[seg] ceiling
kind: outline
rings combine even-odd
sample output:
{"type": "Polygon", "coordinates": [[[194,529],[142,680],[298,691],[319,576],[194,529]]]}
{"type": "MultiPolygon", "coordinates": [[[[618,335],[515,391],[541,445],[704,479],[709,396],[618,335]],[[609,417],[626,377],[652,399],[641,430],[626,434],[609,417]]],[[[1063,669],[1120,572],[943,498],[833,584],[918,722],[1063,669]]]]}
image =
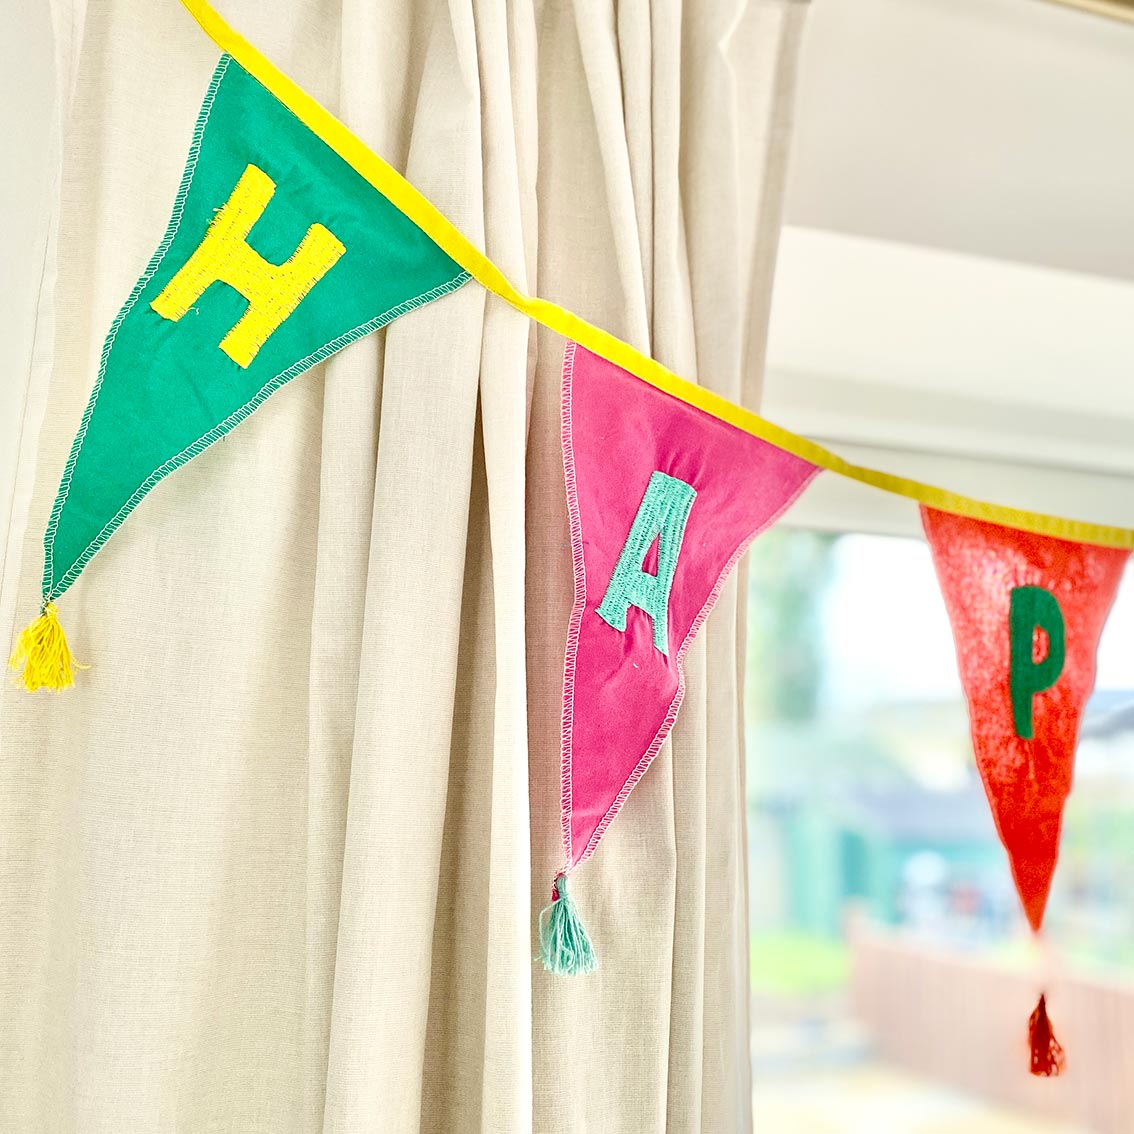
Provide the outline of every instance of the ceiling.
{"type": "MultiPolygon", "coordinates": [[[[794,140],[772,306],[763,413],[862,462],[1016,505],[1134,526],[1134,50],[1134,27],[1035,0],[812,0],[801,60],[794,140]]],[[[797,509],[805,521],[854,526],[866,514],[836,478],[819,478],[810,496],[827,500],[819,510],[797,509]]],[[[878,530],[915,530],[916,515],[879,493],[868,509],[878,530]]]]}
{"type": "Polygon", "coordinates": [[[813,0],[804,42],[786,217],[791,224],[1134,280],[1134,26],[1034,0],[813,0]]]}

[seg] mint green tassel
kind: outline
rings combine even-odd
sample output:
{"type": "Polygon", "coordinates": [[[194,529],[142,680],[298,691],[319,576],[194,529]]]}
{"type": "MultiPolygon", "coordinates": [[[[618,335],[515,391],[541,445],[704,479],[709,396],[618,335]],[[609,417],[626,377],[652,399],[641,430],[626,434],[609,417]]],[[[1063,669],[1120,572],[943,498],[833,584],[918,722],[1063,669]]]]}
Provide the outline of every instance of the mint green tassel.
{"type": "Polygon", "coordinates": [[[560,874],[556,880],[553,901],[540,914],[540,958],[546,970],[559,975],[573,975],[595,971],[598,965],[591,941],[580,919],[577,908],[568,891],[566,874],[560,874]]]}

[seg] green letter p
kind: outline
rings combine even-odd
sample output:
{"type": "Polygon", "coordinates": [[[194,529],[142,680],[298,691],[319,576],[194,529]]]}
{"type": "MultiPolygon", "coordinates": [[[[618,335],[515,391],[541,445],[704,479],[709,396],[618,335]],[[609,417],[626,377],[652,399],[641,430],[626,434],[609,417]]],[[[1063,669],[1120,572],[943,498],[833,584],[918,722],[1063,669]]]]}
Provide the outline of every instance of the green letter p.
{"type": "Polygon", "coordinates": [[[1065,658],[1065,625],[1060,606],[1054,595],[1042,587],[1028,585],[1013,588],[1010,598],[1010,685],[1015,731],[1020,738],[1030,739],[1034,736],[1033,717],[1033,699],[1036,694],[1052,687],[1058,680],[1063,670],[1065,658]],[[1045,631],[1048,642],[1046,656],[1036,661],[1034,645],[1036,628],[1045,631]]]}

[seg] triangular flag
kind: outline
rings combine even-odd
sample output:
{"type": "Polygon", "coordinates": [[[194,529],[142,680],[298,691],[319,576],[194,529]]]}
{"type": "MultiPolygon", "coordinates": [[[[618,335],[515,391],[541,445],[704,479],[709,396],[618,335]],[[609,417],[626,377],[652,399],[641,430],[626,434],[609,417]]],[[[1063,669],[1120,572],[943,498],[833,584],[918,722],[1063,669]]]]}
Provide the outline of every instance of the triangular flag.
{"type": "MultiPolygon", "coordinates": [[[[1015,884],[1032,931],[1040,931],[1058,854],[1064,804],[1072,785],[1075,752],[1082,713],[1094,685],[1097,648],[1129,551],[1063,540],[922,507],[922,519],[955,637],[959,671],[967,699],[974,752],[999,835],[1007,851],[1015,884]]],[[[1062,1066],[1062,1050],[1051,1034],[1043,996],[1032,1019],[1033,1073],[1057,1074],[1062,1066]]]]}
{"type": "Polygon", "coordinates": [[[684,693],[683,659],[731,571],[751,541],[787,509],[818,470],[815,465],[648,384],[573,342],[567,346],[563,377],[563,447],[573,554],[575,595],[566,650],[562,744],[562,831],[566,865],[555,885],[542,935],[544,962],[554,971],[577,971],[594,963],[566,890],[566,873],[588,858],[673,727],[684,693]]]}
{"type": "Polygon", "coordinates": [[[242,422],[279,387],[343,347],[412,309],[456,289],[470,277],[430,238],[230,56],[221,57],[202,106],[170,223],[158,249],[110,329],[94,389],[78,430],[46,532],[42,615],[22,636],[12,661],[29,689],[71,685],[71,660],[53,606],[143,497],[161,480],[242,422]]]}

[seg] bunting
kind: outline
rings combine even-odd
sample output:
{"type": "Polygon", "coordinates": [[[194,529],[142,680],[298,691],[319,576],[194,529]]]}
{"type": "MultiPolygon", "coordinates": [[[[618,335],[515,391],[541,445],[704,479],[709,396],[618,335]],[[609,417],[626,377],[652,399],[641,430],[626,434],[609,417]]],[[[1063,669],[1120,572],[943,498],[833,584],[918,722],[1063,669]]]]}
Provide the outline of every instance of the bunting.
{"type": "Polygon", "coordinates": [[[109,330],[94,387],[68,459],[44,538],[41,616],[22,635],[12,661],[27,689],[64,689],[74,681],[74,661],[58,621],[55,604],[138,504],[158,483],[240,424],[280,387],[352,342],[466,283],[470,275],[229,55],[223,55],[206,92],[166,234],[109,330]]]}
{"type": "Polygon", "coordinates": [[[643,383],[619,367],[572,342],[566,349],[563,372],[563,450],[574,569],[574,600],[566,648],[562,741],[561,816],[565,866],[554,886],[543,938],[543,963],[554,972],[586,971],[593,963],[580,928],[573,926],[565,940],[583,943],[583,950],[561,947],[569,907],[560,901],[566,874],[588,858],[673,728],[685,691],[683,658],[715,603],[733,567],[753,539],[780,516],[818,471],[816,466],[643,383]]]}
{"type": "MultiPolygon", "coordinates": [[[[27,690],[66,688],[76,669],[55,605],[147,492],[249,416],[274,391],[355,340],[472,280],[567,340],[562,383],[562,443],[574,573],[574,601],[566,637],[560,758],[563,862],[541,921],[541,957],[555,973],[589,972],[597,962],[569,886],[570,873],[588,859],[673,728],[684,694],[683,660],[738,559],[753,539],[778,519],[821,469],[919,502],[955,635],[977,761],[1029,924],[1039,932],[1051,884],[1080,720],[1093,683],[1097,641],[1134,539],[1134,531],[1005,507],[855,464],[669,371],[655,360],[554,303],[524,294],[412,186],[221,19],[205,0],[181,1],[224,52],[208,86],[167,231],[111,327],[46,529],[41,612],[19,638],[11,661],[27,690]]],[[[1033,1071],[1054,1074],[1063,1064],[1041,996],[1031,1026],[1033,1071]]]]}
{"type": "MultiPolygon", "coordinates": [[[[1098,641],[1130,552],[1028,533],[923,507],[922,519],[954,633],[959,671],[968,702],[974,753],[997,828],[1008,855],[1012,875],[1031,929],[1040,932],[1058,855],[1064,805],[1072,785],[1075,752],[1084,706],[1094,686],[1098,641]]],[[[1065,1058],[1047,1020],[1046,997],[1041,994],[1030,1025],[1033,1074],[1050,1075],[1061,1072],[1065,1058]]]]}

